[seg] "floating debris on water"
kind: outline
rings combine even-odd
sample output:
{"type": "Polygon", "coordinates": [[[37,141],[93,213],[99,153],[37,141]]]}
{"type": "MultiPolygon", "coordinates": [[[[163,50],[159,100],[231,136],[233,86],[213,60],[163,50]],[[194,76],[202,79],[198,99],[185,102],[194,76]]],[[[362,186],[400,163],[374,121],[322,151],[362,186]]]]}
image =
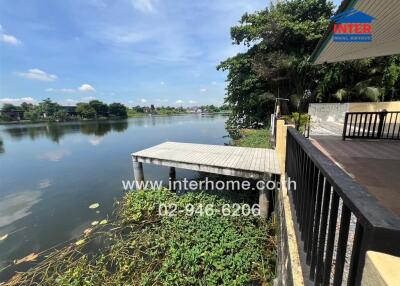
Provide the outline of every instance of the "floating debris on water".
{"type": "Polygon", "coordinates": [[[99,203],[94,203],[90,205],[89,208],[91,209],[95,209],[99,207],[100,206],[99,203]]]}
{"type": "Polygon", "coordinates": [[[26,262],[30,262],[35,261],[38,256],[38,254],[32,253],[20,259],[15,260],[14,263],[16,265],[26,262]]]}
{"type": "Polygon", "coordinates": [[[81,239],[79,240],[74,244],[78,246],[83,244],[84,242],[85,244],[85,240],[83,239],[81,239]]]}

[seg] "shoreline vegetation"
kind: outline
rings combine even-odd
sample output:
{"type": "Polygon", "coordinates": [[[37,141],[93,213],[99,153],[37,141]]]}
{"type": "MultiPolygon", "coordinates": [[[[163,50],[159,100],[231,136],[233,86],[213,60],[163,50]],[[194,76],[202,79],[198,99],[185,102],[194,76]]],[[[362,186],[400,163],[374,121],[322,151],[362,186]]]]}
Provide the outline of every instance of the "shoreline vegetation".
{"type": "Polygon", "coordinates": [[[219,208],[230,201],[203,192],[191,193],[181,196],[165,189],[135,192],[129,191],[116,206],[115,220],[111,222],[105,221],[85,230],[83,235],[74,242],[56,250],[51,250],[32,255],[33,260],[19,260],[36,264],[27,271],[15,274],[5,285],[101,285],[272,285],[276,260],[276,242],[275,227],[269,222],[255,216],[239,217],[216,214],[209,216],[195,213],[191,216],[179,213],[175,216],[161,216],[158,209],[161,203],[167,205],[172,203],[182,209],[189,204],[197,206],[210,204],[219,208]]]}
{"type": "MultiPolygon", "coordinates": [[[[209,216],[195,212],[190,216],[184,213],[179,213],[175,216],[160,215],[158,206],[173,204],[179,209],[183,209],[189,204],[196,206],[212,204],[215,208],[220,208],[225,204],[244,203],[243,196],[248,197],[248,193],[222,197],[204,192],[191,192],[184,195],[178,195],[166,189],[127,192],[121,200],[116,202],[114,214],[108,219],[88,226],[81,236],[60,246],[18,260],[25,264],[29,263],[33,266],[24,272],[17,272],[5,285],[183,285],[272,285],[275,274],[277,237],[275,223],[253,216],[223,216],[220,212],[209,216]]],[[[260,138],[268,137],[267,129],[251,130],[239,130],[242,137],[231,144],[237,146],[268,147],[260,144],[260,138]]],[[[99,205],[94,203],[88,207],[93,208],[99,205]]]]}
{"type": "Polygon", "coordinates": [[[11,104],[4,104],[0,111],[0,124],[31,123],[54,122],[65,122],[99,120],[115,120],[151,116],[172,116],[192,114],[229,114],[229,110],[228,106],[217,107],[213,105],[206,105],[198,107],[191,107],[189,108],[164,106],[158,107],[151,105],[148,107],[137,106],[129,108],[120,103],[111,103],[109,105],[98,100],[93,100],[87,103],[79,103],[75,106],[61,106],[48,98],[36,105],[24,102],[19,106],[11,104]]]}
{"type": "Polygon", "coordinates": [[[262,148],[271,148],[270,133],[271,132],[267,129],[238,129],[240,130],[236,131],[236,136],[233,138],[232,143],[233,146],[245,147],[262,148]]]}

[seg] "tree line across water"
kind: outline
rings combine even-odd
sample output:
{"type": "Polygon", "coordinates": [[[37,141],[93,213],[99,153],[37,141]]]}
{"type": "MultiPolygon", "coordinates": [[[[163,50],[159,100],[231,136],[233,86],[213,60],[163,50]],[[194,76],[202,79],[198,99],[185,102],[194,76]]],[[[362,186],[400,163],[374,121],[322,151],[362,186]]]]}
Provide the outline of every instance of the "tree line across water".
{"type": "Polygon", "coordinates": [[[225,102],[230,106],[231,112],[228,122],[228,128],[249,127],[269,124],[269,115],[273,112],[276,98],[282,98],[289,99],[288,112],[306,112],[310,102],[332,102],[385,101],[400,100],[400,55],[349,61],[331,64],[313,65],[310,61],[310,56],[327,29],[335,9],[332,1],[322,0],[293,0],[279,2],[255,13],[245,13],[240,20],[238,25],[231,28],[231,37],[234,44],[248,46],[247,51],[240,53],[221,62],[217,69],[227,71],[227,85],[225,102]]]}
{"type": "Polygon", "coordinates": [[[97,100],[93,100],[88,103],[79,103],[75,106],[62,106],[48,98],[36,105],[24,102],[19,106],[11,104],[4,104],[1,110],[0,120],[5,121],[18,121],[22,120],[33,121],[64,121],[80,119],[104,119],[108,118],[115,119],[127,118],[127,109],[122,103],[115,103],[107,104],[97,100]]]}
{"type": "Polygon", "coordinates": [[[219,107],[214,105],[207,105],[197,106],[185,108],[181,106],[179,107],[166,106],[156,107],[151,103],[150,107],[142,106],[137,105],[128,110],[128,116],[131,117],[142,116],[146,114],[161,115],[175,115],[193,113],[222,113],[229,112],[229,108],[226,104],[219,107]]]}
{"type": "Polygon", "coordinates": [[[198,107],[192,107],[188,108],[167,106],[157,107],[153,105],[148,106],[136,106],[129,108],[120,103],[115,103],[107,104],[99,100],[93,100],[87,103],[79,103],[75,106],[62,106],[48,98],[36,105],[24,102],[19,106],[11,104],[4,104],[0,111],[0,121],[6,122],[15,121],[30,121],[34,122],[41,121],[66,121],[92,119],[124,119],[128,117],[137,117],[144,116],[148,114],[157,115],[175,115],[193,113],[212,113],[225,112],[229,111],[227,104],[220,107],[212,105],[206,105],[198,107]]]}

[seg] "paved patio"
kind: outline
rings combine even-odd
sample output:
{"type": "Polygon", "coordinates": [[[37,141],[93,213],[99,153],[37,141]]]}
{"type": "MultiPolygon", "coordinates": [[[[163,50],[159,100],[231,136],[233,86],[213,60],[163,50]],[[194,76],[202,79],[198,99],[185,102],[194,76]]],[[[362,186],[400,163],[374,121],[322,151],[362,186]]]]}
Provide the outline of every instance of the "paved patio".
{"type": "Polygon", "coordinates": [[[313,135],[311,139],[312,143],[358,182],[384,206],[396,214],[400,216],[400,141],[382,140],[350,140],[342,141],[340,136],[334,135],[313,135]]]}

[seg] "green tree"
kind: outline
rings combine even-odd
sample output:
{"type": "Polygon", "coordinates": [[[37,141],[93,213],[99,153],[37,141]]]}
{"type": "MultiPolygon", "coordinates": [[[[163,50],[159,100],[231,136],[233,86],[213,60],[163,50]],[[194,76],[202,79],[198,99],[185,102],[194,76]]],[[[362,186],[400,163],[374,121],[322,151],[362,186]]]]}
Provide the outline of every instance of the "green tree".
{"type": "Polygon", "coordinates": [[[88,119],[92,119],[96,117],[96,110],[87,103],[78,103],[77,106],[76,111],[81,118],[88,119]]]}
{"type": "Polygon", "coordinates": [[[126,107],[122,104],[120,103],[113,103],[109,105],[109,112],[110,116],[120,118],[127,118],[127,111],[126,107]]]}
{"type": "Polygon", "coordinates": [[[29,110],[24,112],[24,119],[30,120],[33,121],[37,121],[39,120],[41,115],[38,107],[35,107],[29,110]]]}
{"type": "Polygon", "coordinates": [[[69,114],[64,110],[61,109],[59,110],[54,114],[54,118],[58,121],[65,121],[69,119],[69,114]]]}
{"type": "Polygon", "coordinates": [[[144,113],[144,111],[143,107],[142,107],[138,105],[134,107],[132,107],[132,110],[138,113],[144,113]]]}
{"type": "Polygon", "coordinates": [[[269,115],[273,110],[275,96],[290,99],[291,111],[305,112],[309,102],[373,101],[388,100],[393,100],[399,97],[400,77],[400,61],[398,57],[385,57],[351,61],[340,63],[315,66],[310,64],[309,57],[329,25],[329,18],[333,15],[334,7],[331,1],[323,0],[294,0],[280,2],[274,6],[252,14],[244,14],[237,26],[231,28],[231,37],[234,44],[240,44],[248,47],[247,51],[227,59],[220,64],[216,69],[228,71],[226,95],[225,101],[232,111],[227,125],[231,127],[252,126],[268,123],[269,115]]]}
{"type": "Polygon", "coordinates": [[[396,83],[400,83],[400,56],[392,56],[394,57],[390,57],[383,73],[382,84],[383,82],[384,92],[384,96],[381,100],[393,100],[397,98],[398,98],[398,87],[396,90],[396,83]]]}
{"type": "Polygon", "coordinates": [[[239,25],[231,28],[231,36],[234,44],[243,44],[249,47],[248,51],[237,55],[222,62],[217,68],[228,71],[226,102],[232,111],[228,124],[233,127],[249,126],[268,123],[268,114],[272,112],[275,96],[288,98],[294,94],[303,101],[309,94],[309,90],[316,84],[315,80],[309,80],[316,71],[307,61],[308,57],[326,29],[333,10],[333,5],[330,1],[320,0],[294,0],[283,2],[264,10],[251,14],[244,14],[239,25]]]}
{"type": "Polygon", "coordinates": [[[48,118],[52,118],[56,112],[60,109],[60,105],[50,100],[52,99],[48,98],[39,103],[39,104],[38,108],[40,112],[41,113],[42,113],[44,117],[48,118]]]}
{"type": "Polygon", "coordinates": [[[23,102],[21,105],[21,109],[25,112],[32,110],[34,107],[35,106],[31,103],[29,103],[23,102]]]}
{"type": "Polygon", "coordinates": [[[96,113],[96,117],[108,117],[109,114],[107,113],[109,112],[107,104],[104,103],[98,100],[93,100],[89,102],[89,105],[94,109],[96,113]]]}

